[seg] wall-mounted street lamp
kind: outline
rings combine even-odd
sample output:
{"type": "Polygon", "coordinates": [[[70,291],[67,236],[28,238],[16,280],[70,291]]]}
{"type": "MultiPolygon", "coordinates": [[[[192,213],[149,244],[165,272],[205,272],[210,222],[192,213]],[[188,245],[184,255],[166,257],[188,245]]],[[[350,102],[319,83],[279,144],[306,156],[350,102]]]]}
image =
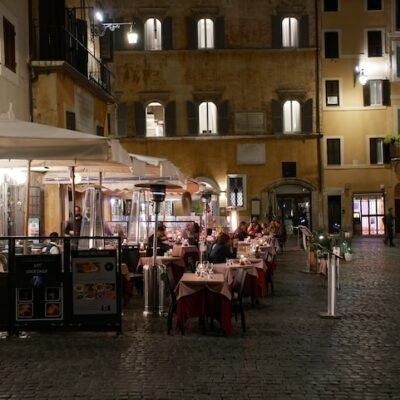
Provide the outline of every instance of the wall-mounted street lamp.
{"type": "Polygon", "coordinates": [[[363,69],[360,65],[356,65],[354,69],[353,80],[354,87],[357,81],[363,86],[368,82],[368,77],[365,72],[364,67],[363,69]]]}

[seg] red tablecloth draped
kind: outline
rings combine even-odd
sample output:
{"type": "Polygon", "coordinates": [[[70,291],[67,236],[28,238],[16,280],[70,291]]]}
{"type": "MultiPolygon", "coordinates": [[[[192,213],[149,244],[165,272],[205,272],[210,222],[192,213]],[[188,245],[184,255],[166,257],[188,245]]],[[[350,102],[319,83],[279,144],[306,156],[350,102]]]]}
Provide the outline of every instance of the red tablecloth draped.
{"type": "Polygon", "coordinates": [[[258,277],[251,275],[247,274],[246,277],[244,286],[243,291],[243,297],[251,297],[257,299],[260,297],[266,297],[267,293],[266,282],[265,272],[262,268],[257,268],[258,277]]]}
{"type": "Polygon", "coordinates": [[[183,332],[187,320],[198,317],[207,316],[217,319],[225,333],[229,335],[232,333],[231,312],[231,301],[225,296],[219,293],[215,293],[205,288],[190,295],[184,296],[177,300],[177,309],[176,313],[177,321],[177,327],[183,332]]]}

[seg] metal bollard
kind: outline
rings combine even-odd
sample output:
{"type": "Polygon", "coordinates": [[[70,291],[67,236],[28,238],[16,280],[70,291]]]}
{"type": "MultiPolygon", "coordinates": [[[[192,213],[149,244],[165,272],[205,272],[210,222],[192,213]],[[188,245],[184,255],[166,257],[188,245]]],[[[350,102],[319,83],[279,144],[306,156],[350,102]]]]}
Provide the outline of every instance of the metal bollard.
{"type": "Polygon", "coordinates": [[[335,249],[333,253],[329,253],[328,264],[328,301],[327,312],[322,312],[318,315],[323,318],[333,318],[337,319],[342,317],[337,313],[336,306],[336,272],[337,264],[339,257],[335,249]]]}

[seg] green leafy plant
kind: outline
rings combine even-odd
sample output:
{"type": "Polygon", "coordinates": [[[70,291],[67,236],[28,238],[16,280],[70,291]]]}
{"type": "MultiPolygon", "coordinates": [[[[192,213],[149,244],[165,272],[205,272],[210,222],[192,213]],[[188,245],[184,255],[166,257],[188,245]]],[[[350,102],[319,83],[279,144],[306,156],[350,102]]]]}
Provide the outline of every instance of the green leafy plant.
{"type": "Polygon", "coordinates": [[[391,135],[386,135],[384,139],[384,143],[387,144],[393,144],[397,142],[398,143],[400,143],[400,135],[398,134],[389,134],[391,135]]]}
{"type": "Polygon", "coordinates": [[[332,250],[333,244],[334,246],[334,241],[326,232],[321,229],[317,229],[313,231],[309,241],[310,245],[310,250],[313,251],[319,250],[320,246],[328,250],[332,250]]]}

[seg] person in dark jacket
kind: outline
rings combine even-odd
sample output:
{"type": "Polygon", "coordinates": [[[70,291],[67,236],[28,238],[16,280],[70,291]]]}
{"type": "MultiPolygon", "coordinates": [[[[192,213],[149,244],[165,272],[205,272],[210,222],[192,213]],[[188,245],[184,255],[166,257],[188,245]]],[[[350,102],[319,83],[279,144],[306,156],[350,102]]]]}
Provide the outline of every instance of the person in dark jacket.
{"type": "Polygon", "coordinates": [[[385,226],[385,236],[384,243],[386,244],[389,242],[390,247],[394,247],[393,238],[394,217],[392,211],[394,210],[391,208],[389,208],[387,213],[384,217],[383,221],[385,226]]]}
{"type": "MultiPolygon", "coordinates": [[[[157,256],[162,256],[172,247],[166,242],[168,239],[166,235],[166,226],[164,225],[159,225],[157,229],[157,256]]],[[[150,235],[152,236],[149,236],[147,245],[146,254],[149,257],[153,255],[153,246],[154,234],[150,235]]]]}
{"type": "Polygon", "coordinates": [[[215,263],[224,263],[228,259],[235,258],[233,253],[231,251],[231,241],[229,235],[222,232],[218,235],[216,243],[213,246],[210,253],[209,257],[209,261],[215,263]]]}

